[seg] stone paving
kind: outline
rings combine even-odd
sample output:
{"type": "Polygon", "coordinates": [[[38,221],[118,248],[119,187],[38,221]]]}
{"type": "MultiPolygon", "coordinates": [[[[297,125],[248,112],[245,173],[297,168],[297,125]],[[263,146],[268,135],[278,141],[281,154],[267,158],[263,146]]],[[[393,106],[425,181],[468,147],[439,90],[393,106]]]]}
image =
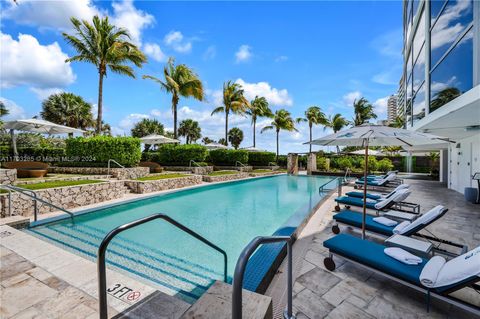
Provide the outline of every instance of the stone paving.
{"type": "MultiPolygon", "coordinates": [[[[425,296],[413,290],[343,260],[335,258],[337,269],[333,272],[326,270],[322,261],[329,253],[323,246],[323,241],[333,236],[331,229],[335,193],[319,210],[307,225],[294,246],[294,292],[293,307],[298,319],[332,318],[475,318],[469,313],[437,301],[432,302],[433,306],[428,314],[426,310],[425,296]]],[[[424,212],[438,204],[446,206],[450,210],[444,217],[430,226],[428,230],[442,238],[468,245],[470,250],[480,244],[480,206],[465,202],[463,195],[448,189],[438,182],[428,181],[406,180],[411,186],[412,194],[407,200],[411,202],[421,203],[421,211],[424,212]]],[[[286,303],[285,282],[286,268],[283,264],[266,293],[278,302],[274,306],[275,318],[280,318],[286,303]]],[[[464,289],[455,294],[455,296],[480,306],[480,294],[470,289],[464,289]]],[[[348,231],[359,236],[359,232],[348,231]]],[[[344,188],[344,192],[349,190],[344,188]]]]}

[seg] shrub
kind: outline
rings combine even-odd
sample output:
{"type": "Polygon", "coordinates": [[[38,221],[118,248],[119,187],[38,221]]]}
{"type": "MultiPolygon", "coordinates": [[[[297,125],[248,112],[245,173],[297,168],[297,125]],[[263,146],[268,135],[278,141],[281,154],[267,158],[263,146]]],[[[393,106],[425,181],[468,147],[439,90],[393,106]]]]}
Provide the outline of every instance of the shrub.
{"type": "Polygon", "coordinates": [[[391,170],[395,167],[394,166],[391,160],[387,158],[381,159],[383,160],[378,161],[377,166],[377,170],[384,172],[386,172],[391,170]]]}
{"type": "Polygon", "coordinates": [[[287,157],[289,156],[285,155],[279,155],[276,161],[278,166],[285,167],[287,166],[287,157]]]}
{"type": "Polygon", "coordinates": [[[339,168],[343,170],[351,169],[353,167],[352,160],[349,158],[351,157],[343,156],[345,157],[340,157],[337,161],[338,168],[339,168]]]}
{"type": "Polygon", "coordinates": [[[244,164],[248,163],[249,155],[248,151],[242,150],[217,149],[209,151],[209,158],[212,163],[216,165],[234,165],[237,161],[244,164]]]}
{"type": "Polygon", "coordinates": [[[74,162],[79,162],[84,164],[79,166],[89,167],[106,165],[109,159],[113,159],[122,165],[128,167],[132,167],[137,165],[141,158],[140,140],[138,138],[128,137],[95,136],[93,137],[83,137],[71,138],[66,140],[66,154],[68,158],[74,162]]]}
{"type": "Polygon", "coordinates": [[[317,169],[320,170],[327,170],[327,159],[324,157],[318,157],[317,155],[317,169]]]}
{"type": "MultiPolygon", "coordinates": [[[[65,156],[65,148],[41,147],[17,147],[18,156],[26,160],[39,161],[56,161],[61,160],[61,158],[65,156]]],[[[8,146],[0,146],[0,156],[8,156],[13,155],[13,150],[8,146]]]]}
{"type": "Polygon", "coordinates": [[[250,152],[248,155],[248,163],[249,165],[258,166],[268,166],[270,162],[271,163],[275,162],[276,156],[276,154],[272,152],[250,152]]]}
{"type": "Polygon", "coordinates": [[[187,145],[179,145],[167,144],[160,147],[158,151],[153,153],[151,156],[151,161],[157,162],[163,165],[167,165],[174,166],[178,165],[183,166],[188,166],[191,159],[199,163],[205,161],[207,154],[207,150],[205,146],[193,144],[187,145]]]}
{"type": "MultiPolygon", "coordinates": [[[[368,159],[368,170],[369,172],[374,171],[378,170],[377,169],[378,162],[376,158],[372,156],[371,155],[368,159]]],[[[363,158],[360,162],[362,170],[365,166],[365,161],[363,158]]]]}

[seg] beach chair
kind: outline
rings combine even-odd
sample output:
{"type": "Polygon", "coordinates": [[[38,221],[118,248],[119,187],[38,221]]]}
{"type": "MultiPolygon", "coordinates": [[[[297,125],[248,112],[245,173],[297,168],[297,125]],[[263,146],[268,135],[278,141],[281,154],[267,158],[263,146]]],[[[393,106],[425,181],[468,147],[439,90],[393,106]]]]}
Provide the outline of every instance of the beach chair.
{"type": "MultiPolygon", "coordinates": [[[[385,178],[373,179],[368,179],[367,177],[367,187],[372,188],[370,189],[396,187],[403,182],[400,179],[396,180],[396,174],[391,174],[384,177],[385,178]]],[[[358,179],[355,183],[355,188],[363,188],[364,184],[364,180],[362,179],[358,179]]]]}
{"type": "Polygon", "coordinates": [[[478,283],[480,279],[480,246],[466,253],[447,261],[442,256],[435,256],[429,259],[422,258],[421,264],[413,265],[407,265],[385,254],[384,250],[387,246],[345,234],[339,234],[323,242],[323,246],[329,249],[329,257],[324,259],[324,265],[329,271],[334,271],[336,267],[333,257],[337,256],[392,280],[425,294],[426,298],[427,312],[429,309],[430,299],[435,298],[470,312],[476,316],[480,316],[480,308],[457,298],[450,294],[464,288],[470,288],[478,291],[480,287],[478,283]]]}
{"type": "MultiPolygon", "coordinates": [[[[395,189],[390,192],[385,194],[377,193],[368,193],[366,194],[367,198],[371,199],[378,200],[390,197],[391,196],[396,192],[399,190],[409,188],[409,184],[402,184],[398,186],[395,189]]],[[[351,191],[344,194],[350,197],[363,198],[365,194],[361,191],[351,191]]]]}
{"type": "MultiPolygon", "coordinates": [[[[373,209],[377,211],[390,209],[395,205],[400,203],[406,199],[411,193],[409,190],[404,188],[397,191],[395,193],[388,197],[378,200],[366,198],[366,207],[369,209],[373,209]]],[[[338,203],[335,207],[335,211],[340,211],[340,204],[344,204],[348,210],[351,206],[363,207],[364,202],[363,198],[352,197],[348,196],[340,196],[334,200],[338,203]]]]}

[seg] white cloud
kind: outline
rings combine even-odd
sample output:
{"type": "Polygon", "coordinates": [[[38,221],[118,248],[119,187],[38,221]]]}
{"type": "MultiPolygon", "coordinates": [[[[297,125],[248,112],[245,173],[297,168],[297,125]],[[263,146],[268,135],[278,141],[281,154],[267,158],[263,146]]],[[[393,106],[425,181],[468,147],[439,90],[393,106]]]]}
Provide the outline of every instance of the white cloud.
{"type": "Polygon", "coordinates": [[[3,102],[6,108],[9,112],[9,114],[3,117],[2,116],[2,120],[13,120],[22,119],[26,118],[26,113],[24,109],[13,101],[2,97],[0,97],[0,101],[3,102]]]}
{"type": "Polygon", "coordinates": [[[275,62],[283,62],[288,60],[288,57],[284,55],[280,56],[275,59],[275,62]]]}
{"type": "Polygon", "coordinates": [[[241,45],[236,53],[235,52],[236,63],[245,62],[249,61],[253,55],[251,51],[253,49],[248,45],[241,45]]]}
{"type": "Polygon", "coordinates": [[[223,101],[223,94],[222,90],[212,90],[208,89],[206,90],[206,94],[208,97],[206,103],[215,107],[222,105],[223,101]]]}
{"type": "Polygon", "coordinates": [[[386,114],[387,110],[388,100],[390,96],[385,96],[387,97],[380,98],[376,100],[373,104],[374,108],[374,112],[378,115],[382,115],[386,114]]]}
{"type": "Polygon", "coordinates": [[[387,70],[381,72],[373,76],[372,80],[373,82],[385,85],[394,85],[398,84],[399,80],[399,77],[401,73],[401,64],[396,64],[396,65],[387,70]]]}
{"type": "Polygon", "coordinates": [[[39,100],[43,100],[49,97],[50,95],[60,93],[64,91],[60,88],[48,88],[44,89],[40,88],[31,88],[30,90],[35,93],[37,97],[39,100]]]}
{"type": "Polygon", "coordinates": [[[142,31],[147,27],[152,25],[155,21],[153,16],[143,11],[136,8],[133,4],[133,0],[125,0],[121,2],[112,2],[113,12],[112,20],[114,24],[120,27],[126,28],[129,32],[131,37],[132,42],[138,45],[142,44],[141,37],[142,31]]]}
{"type": "Polygon", "coordinates": [[[2,71],[2,78],[1,87],[6,88],[23,85],[27,85],[37,89],[47,89],[64,87],[74,82],[75,76],[69,64],[64,61],[69,57],[61,49],[57,42],[47,45],[41,45],[35,37],[25,34],[19,34],[18,41],[7,34],[0,33],[1,44],[0,49],[0,67],[2,71]]]}
{"type": "Polygon", "coordinates": [[[166,45],[170,47],[175,51],[181,53],[187,53],[191,51],[192,47],[192,42],[184,38],[183,34],[179,31],[171,31],[164,37],[164,41],[166,45]]]}
{"type": "Polygon", "coordinates": [[[357,100],[361,98],[362,97],[362,93],[359,91],[354,91],[348,93],[343,96],[343,103],[347,106],[352,106],[355,100],[357,100]]]}
{"type": "Polygon", "coordinates": [[[133,113],[124,117],[119,123],[118,127],[128,134],[135,123],[136,123],[143,119],[150,118],[149,114],[133,113]]]}
{"type": "Polygon", "coordinates": [[[432,46],[432,50],[439,48],[447,44],[450,44],[457,39],[460,34],[465,28],[466,25],[462,25],[459,21],[459,18],[467,12],[472,10],[472,3],[469,1],[456,1],[454,5],[450,6],[447,6],[445,10],[439,18],[435,25],[434,31],[432,34],[431,44],[432,46]]]}
{"type": "Polygon", "coordinates": [[[272,87],[268,82],[246,83],[243,79],[239,78],[235,82],[241,85],[245,92],[245,97],[249,100],[255,99],[255,96],[261,96],[265,97],[270,104],[277,106],[289,106],[293,105],[293,100],[286,89],[279,89],[272,87]]]}
{"type": "Polygon", "coordinates": [[[216,54],[216,47],[213,45],[212,45],[208,47],[203,54],[203,59],[206,60],[210,60],[215,58],[216,54]]]}
{"type": "Polygon", "coordinates": [[[163,52],[158,44],[152,43],[145,43],[143,50],[147,56],[151,57],[153,59],[158,62],[163,62],[167,60],[166,56],[163,52]]]}

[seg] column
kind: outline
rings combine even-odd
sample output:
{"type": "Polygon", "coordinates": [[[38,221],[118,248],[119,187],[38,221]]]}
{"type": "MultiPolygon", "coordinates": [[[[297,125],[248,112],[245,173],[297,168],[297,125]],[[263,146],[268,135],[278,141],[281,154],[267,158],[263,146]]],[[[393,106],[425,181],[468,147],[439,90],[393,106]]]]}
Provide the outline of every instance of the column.
{"type": "Polygon", "coordinates": [[[298,175],[298,154],[293,153],[289,153],[287,159],[287,170],[288,174],[297,175],[298,175]]]}
{"type": "Polygon", "coordinates": [[[307,175],[312,175],[312,171],[316,171],[317,169],[317,164],[316,153],[309,153],[307,156],[307,175]]]}

